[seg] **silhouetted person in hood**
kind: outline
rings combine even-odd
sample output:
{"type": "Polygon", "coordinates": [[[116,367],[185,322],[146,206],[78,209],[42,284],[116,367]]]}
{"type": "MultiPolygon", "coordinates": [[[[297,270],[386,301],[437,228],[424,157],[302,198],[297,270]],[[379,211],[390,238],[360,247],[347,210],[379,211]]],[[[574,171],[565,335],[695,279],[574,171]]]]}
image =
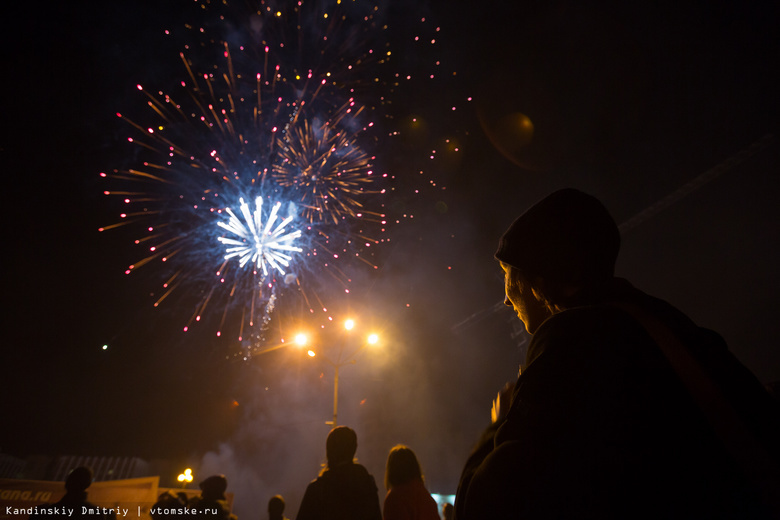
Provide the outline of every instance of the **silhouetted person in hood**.
{"type": "Polygon", "coordinates": [[[190,503],[190,509],[194,509],[196,513],[188,518],[199,519],[224,520],[235,520],[238,518],[230,512],[230,508],[227,502],[225,494],[227,487],[227,478],[223,475],[212,475],[200,483],[201,495],[193,499],[190,503]]]}
{"type": "Polygon", "coordinates": [[[493,421],[465,466],[456,498],[454,520],[553,519],[772,519],[770,503],[780,497],[776,482],[779,432],[777,405],[753,375],[730,354],[721,336],[697,325],[668,303],[643,293],[613,273],[620,244],[619,229],[603,205],[596,198],[571,188],[553,193],[521,214],[502,236],[495,256],[505,274],[505,303],[513,308],[532,336],[519,380],[494,403],[493,421]]]}
{"type": "Polygon", "coordinates": [[[350,427],[340,426],[332,429],[327,438],[326,445],[327,465],[318,478],[311,482],[307,488],[300,506],[296,520],[378,520],[382,518],[378,495],[378,490],[374,479],[363,466],[354,462],[354,457],[357,447],[357,435],[350,427]]]}
{"type": "Polygon", "coordinates": [[[289,520],[284,515],[284,511],[286,503],[281,495],[275,495],[269,500],[267,508],[268,508],[268,520],[289,520]]]}
{"type": "Polygon", "coordinates": [[[66,492],[62,499],[53,504],[45,504],[38,506],[38,512],[30,515],[30,520],[42,520],[52,518],[72,518],[102,520],[109,520],[115,518],[114,514],[104,514],[104,509],[92,503],[87,500],[87,490],[93,482],[93,473],[90,467],[83,466],[73,469],[66,478],[65,485],[66,492]]]}

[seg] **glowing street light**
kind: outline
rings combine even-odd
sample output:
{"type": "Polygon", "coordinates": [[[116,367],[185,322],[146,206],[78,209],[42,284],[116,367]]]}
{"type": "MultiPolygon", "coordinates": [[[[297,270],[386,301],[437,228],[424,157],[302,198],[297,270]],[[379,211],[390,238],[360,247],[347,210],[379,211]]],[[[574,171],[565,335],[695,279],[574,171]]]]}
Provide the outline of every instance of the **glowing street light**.
{"type": "MultiPolygon", "coordinates": [[[[338,356],[335,362],[323,354],[323,358],[334,367],[334,397],[333,420],[325,422],[335,427],[338,426],[338,392],[339,374],[340,368],[346,365],[356,363],[355,356],[367,345],[377,345],[379,342],[379,335],[374,332],[366,336],[365,342],[361,344],[358,348],[346,356],[344,356],[344,346],[347,341],[339,342],[338,356]]],[[[344,328],[347,332],[351,331],[355,328],[356,324],[355,320],[350,318],[344,321],[344,328]]],[[[312,358],[316,355],[311,349],[308,353],[312,358]]]]}
{"type": "MultiPolygon", "coordinates": [[[[368,334],[358,347],[351,350],[347,345],[354,347],[355,337],[350,333],[355,329],[357,324],[354,319],[350,318],[343,321],[344,330],[349,338],[338,342],[338,356],[333,361],[323,352],[319,352],[326,362],[334,367],[334,397],[333,420],[325,422],[334,426],[338,425],[337,419],[338,415],[338,395],[339,371],[342,366],[356,363],[355,356],[368,345],[375,346],[380,343],[380,336],[376,333],[368,334]],[[345,348],[349,351],[345,355],[345,348]]],[[[304,348],[311,342],[307,334],[301,332],[286,340],[282,339],[279,344],[269,346],[259,351],[256,355],[268,353],[283,348],[293,346],[305,351],[310,358],[319,355],[315,348],[304,348]]]]}
{"type": "Polygon", "coordinates": [[[187,484],[193,481],[192,469],[188,468],[184,470],[184,472],[178,475],[177,480],[182,483],[182,489],[186,488],[187,484]]]}
{"type": "Polygon", "coordinates": [[[268,353],[287,347],[292,346],[296,346],[300,348],[304,347],[309,341],[308,336],[302,332],[297,334],[289,341],[281,340],[281,343],[274,345],[268,346],[258,351],[253,355],[259,355],[268,353]]]}

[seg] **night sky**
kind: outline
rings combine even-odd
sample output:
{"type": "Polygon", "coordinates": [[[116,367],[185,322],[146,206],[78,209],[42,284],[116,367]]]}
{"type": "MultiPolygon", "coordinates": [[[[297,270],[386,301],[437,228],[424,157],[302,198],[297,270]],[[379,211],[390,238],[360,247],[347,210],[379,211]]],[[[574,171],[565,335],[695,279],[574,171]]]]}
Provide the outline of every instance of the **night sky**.
{"type": "MultiPolygon", "coordinates": [[[[624,230],[618,275],[683,309],[695,322],[722,333],[734,353],[764,384],[780,380],[778,201],[780,197],[780,96],[778,9],[775,2],[627,2],[621,7],[562,0],[549,2],[394,2],[385,12],[398,64],[425,75],[434,59],[450,74],[397,93],[391,110],[403,137],[379,144],[377,164],[397,177],[387,206],[410,217],[388,231],[393,240],[378,250],[379,269],[354,273],[354,297],[339,296],[333,309],[354,311],[383,330],[383,348],[363,351],[340,372],[339,422],[353,426],[359,434],[358,457],[381,483],[387,451],[397,443],[406,443],[418,453],[431,491],[452,494],[469,448],[488,421],[491,397],[516,374],[528,338],[511,310],[502,308],[502,276],[493,254],[498,237],[519,213],[549,192],[570,185],[601,198],[624,230]],[[428,57],[404,45],[421,17],[441,29],[428,57]],[[534,123],[533,138],[516,128],[520,113],[534,123]],[[416,133],[404,124],[413,116],[426,123],[426,132],[416,133]],[[442,152],[445,137],[458,144],[458,153],[442,152]],[[424,163],[430,149],[439,147],[436,160],[424,163]]],[[[127,129],[114,113],[141,109],[136,83],[165,85],[180,75],[177,49],[162,33],[189,20],[192,2],[120,1],[112,2],[36,2],[3,7],[3,136],[0,146],[5,184],[4,337],[0,360],[2,407],[0,452],[22,457],[34,454],[115,455],[182,460],[201,474],[226,473],[243,516],[263,509],[268,496],[284,494],[292,518],[307,482],[317,474],[332,413],[333,368],[287,348],[242,362],[228,356],[231,339],[180,329],[189,312],[174,305],[153,308],[150,289],[155,273],[123,274],[135,254],[129,234],[97,232],[117,211],[104,198],[98,172],[121,166],[127,129]]],[[[335,330],[322,341],[342,341],[335,330]]]]}

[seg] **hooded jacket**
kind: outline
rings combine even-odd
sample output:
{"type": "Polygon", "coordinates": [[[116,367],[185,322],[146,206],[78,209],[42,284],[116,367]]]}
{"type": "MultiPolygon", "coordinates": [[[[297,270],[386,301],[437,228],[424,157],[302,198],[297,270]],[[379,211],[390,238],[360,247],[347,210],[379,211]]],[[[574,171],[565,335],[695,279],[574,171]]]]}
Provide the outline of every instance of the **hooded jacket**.
{"type": "Polygon", "coordinates": [[[515,386],[511,406],[504,420],[489,427],[465,466],[456,500],[456,520],[521,518],[526,520],[560,518],[639,519],[769,518],[756,491],[735,462],[720,437],[647,330],[620,305],[626,302],[650,315],[667,327],[706,371],[771,456],[777,460],[778,406],[752,374],[730,354],[721,336],[698,326],[670,304],[642,293],[623,280],[616,279],[595,291],[580,296],[568,309],[553,315],[539,326],[529,346],[526,365],[515,386]]]}
{"type": "Polygon", "coordinates": [[[378,495],[378,491],[374,478],[362,465],[351,462],[346,462],[327,469],[316,479],[308,485],[295,520],[378,520],[382,518],[378,495]]]}

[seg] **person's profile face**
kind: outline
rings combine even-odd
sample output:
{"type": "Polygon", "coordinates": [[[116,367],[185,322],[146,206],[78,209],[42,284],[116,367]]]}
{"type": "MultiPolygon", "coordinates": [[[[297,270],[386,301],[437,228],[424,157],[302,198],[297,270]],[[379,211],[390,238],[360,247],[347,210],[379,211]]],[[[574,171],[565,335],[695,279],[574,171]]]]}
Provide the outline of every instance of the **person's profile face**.
{"type": "Polygon", "coordinates": [[[531,289],[530,285],[521,275],[517,269],[501,261],[501,266],[504,272],[505,294],[504,304],[513,308],[518,317],[524,324],[529,334],[533,334],[541,324],[545,320],[550,316],[550,312],[544,304],[538,300],[531,289]]]}

